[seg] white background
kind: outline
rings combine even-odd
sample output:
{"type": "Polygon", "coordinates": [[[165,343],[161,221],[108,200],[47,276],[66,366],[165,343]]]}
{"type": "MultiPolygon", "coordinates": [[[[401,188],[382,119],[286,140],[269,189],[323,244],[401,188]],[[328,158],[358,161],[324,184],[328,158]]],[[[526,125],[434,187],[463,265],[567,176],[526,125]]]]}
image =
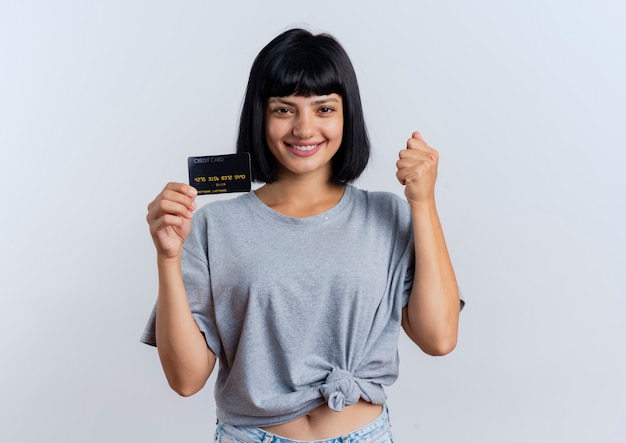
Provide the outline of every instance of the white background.
{"type": "Polygon", "coordinates": [[[441,153],[438,203],[459,281],[470,303],[462,315],[459,346],[449,357],[429,358],[403,338],[400,344],[401,378],[387,393],[397,442],[626,442],[626,237],[625,232],[626,56],[622,1],[317,1],[313,2],[237,1],[0,1],[0,440],[4,442],[209,442],[214,429],[213,380],[195,397],[183,399],[168,389],[155,350],[138,342],[156,294],[154,252],[145,221],[146,205],[169,180],[186,181],[186,156],[232,152],[240,106],[250,65],[257,52],[274,36],[295,24],[334,34],[349,52],[357,72],[374,149],[373,160],[358,186],[403,193],[393,174],[396,155],[416,129],[441,153]]]}

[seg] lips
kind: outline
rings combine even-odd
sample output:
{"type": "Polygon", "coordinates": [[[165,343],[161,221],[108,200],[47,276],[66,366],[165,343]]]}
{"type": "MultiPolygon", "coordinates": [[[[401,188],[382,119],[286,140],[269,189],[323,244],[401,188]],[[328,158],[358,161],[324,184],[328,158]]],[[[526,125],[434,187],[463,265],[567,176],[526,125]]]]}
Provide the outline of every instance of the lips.
{"type": "Polygon", "coordinates": [[[290,145],[293,149],[295,149],[299,151],[310,151],[316,148],[320,144],[304,145],[292,145],[294,144],[290,145]]]}
{"type": "Polygon", "coordinates": [[[294,154],[301,156],[306,156],[313,155],[320,147],[323,143],[307,144],[293,144],[285,143],[291,149],[294,154]]]}

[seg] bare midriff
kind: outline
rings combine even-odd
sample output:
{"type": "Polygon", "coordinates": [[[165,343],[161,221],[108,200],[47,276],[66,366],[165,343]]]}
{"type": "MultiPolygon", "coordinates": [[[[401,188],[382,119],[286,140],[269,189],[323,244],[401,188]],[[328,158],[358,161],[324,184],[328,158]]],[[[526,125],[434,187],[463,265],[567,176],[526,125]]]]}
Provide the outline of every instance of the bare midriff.
{"type": "Polygon", "coordinates": [[[340,412],[330,409],[327,404],[323,404],[305,415],[289,422],[274,426],[264,427],[266,431],[278,436],[293,440],[307,441],[322,440],[345,435],[364,426],[373,421],[382,413],[382,406],[372,404],[361,400],[355,404],[346,407],[340,412]]]}

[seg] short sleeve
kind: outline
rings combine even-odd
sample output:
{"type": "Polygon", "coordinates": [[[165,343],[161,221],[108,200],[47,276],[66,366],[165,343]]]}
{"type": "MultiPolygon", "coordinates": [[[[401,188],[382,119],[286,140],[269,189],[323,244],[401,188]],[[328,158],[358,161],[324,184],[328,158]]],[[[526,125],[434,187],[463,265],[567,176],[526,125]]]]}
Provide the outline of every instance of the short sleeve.
{"type": "MultiPolygon", "coordinates": [[[[212,299],[209,268],[208,262],[206,221],[204,218],[198,219],[194,218],[194,224],[191,232],[184,244],[182,256],[183,281],[192,315],[208,346],[216,356],[222,351],[216,325],[212,299]]],[[[156,312],[157,308],[155,303],[147,324],[141,337],[140,341],[151,346],[158,346],[156,339],[156,312]]]]}
{"type": "Polygon", "coordinates": [[[183,259],[182,263],[183,273],[183,279],[192,315],[205,339],[208,346],[216,356],[220,355],[221,347],[215,319],[215,312],[212,297],[208,261],[206,256],[199,257],[192,252],[186,247],[183,253],[183,259]]]}
{"type": "Polygon", "coordinates": [[[142,335],[140,339],[141,342],[151,346],[156,346],[156,332],[155,328],[156,324],[156,303],[155,303],[144,330],[142,335]]]}
{"type": "Polygon", "coordinates": [[[414,266],[410,266],[405,275],[403,291],[402,298],[402,307],[404,307],[408,304],[413,284],[414,278],[414,266]]]}

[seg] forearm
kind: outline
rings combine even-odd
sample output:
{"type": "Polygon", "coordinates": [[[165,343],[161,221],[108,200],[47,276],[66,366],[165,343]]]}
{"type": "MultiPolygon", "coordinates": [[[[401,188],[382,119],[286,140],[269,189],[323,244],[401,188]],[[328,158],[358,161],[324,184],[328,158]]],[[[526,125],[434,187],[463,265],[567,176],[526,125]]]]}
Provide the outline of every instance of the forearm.
{"type": "Polygon", "coordinates": [[[183,282],[180,259],[172,260],[158,258],[159,290],[157,305],[156,330],[157,347],[162,366],[170,386],[179,394],[185,396],[192,395],[203,387],[212,371],[215,364],[215,357],[207,345],[191,313],[183,282]]]}
{"type": "Polygon", "coordinates": [[[459,294],[452,264],[448,252],[441,224],[433,201],[426,204],[415,204],[411,207],[415,242],[415,274],[409,302],[403,313],[403,326],[410,338],[425,352],[432,355],[444,355],[456,347],[460,306],[459,294]]]}

